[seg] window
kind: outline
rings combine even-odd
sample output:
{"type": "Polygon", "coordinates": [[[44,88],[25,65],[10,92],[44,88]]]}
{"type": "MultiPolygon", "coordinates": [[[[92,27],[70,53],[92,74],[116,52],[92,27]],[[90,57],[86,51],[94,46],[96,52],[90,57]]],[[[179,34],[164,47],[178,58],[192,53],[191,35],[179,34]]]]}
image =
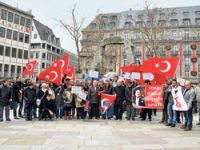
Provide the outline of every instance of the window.
{"type": "Polygon", "coordinates": [[[172,12],[171,14],[172,16],[176,16],[177,14],[177,12],[172,12]]]}
{"type": "Polygon", "coordinates": [[[171,19],[170,21],[170,25],[174,26],[178,26],[178,20],[176,19],[171,19]]]}
{"type": "Polygon", "coordinates": [[[36,59],[39,58],[39,55],[36,51],[35,55],[36,53],[36,59]]]}
{"type": "Polygon", "coordinates": [[[90,29],[95,29],[96,27],[96,23],[91,23],[90,25],[90,29]]]}
{"type": "Polygon", "coordinates": [[[39,43],[33,43],[32,45],[31,43],[31,48],[34,49],[40,49],[41,48],[41,44],[39,43]]]}
{"type": "Polygon", "coordinates": [[[4,38],[5,36],[5,28],[1,27],[0,28],[0,37],[4,38]]]}
{"type": "Polygon", "coordinates": [[[34,39],[37,39],[37,34],[34,34],[34,39]]]}
{"type": "Polygon", "coordinates": [[[17,49],[16,48],[12,48],[12,57],[15,58],[16,58],[17,53],[17,49]]]}
{"type": "Polygon", "coordinates": [[[47,49],[50,50],[51,50],[51,46],[49,45],[47,45],[47,49]]]}
{"type": "Polygon", "coordinates": [[[45,49],[46,48],[46,44],[44,43],[42,43],[42,48],[45,49]]]}
{"type": "Polygon", "coordinates": [[[4,46],[2,45],[0,45],[0,55],[4,55],[4,46]]]}
{"type": "Polygon", "coordinates": [[[200,18],[196,18],[195,21],[197,25],[200,25],[200,18]]]}
{"type": "Polygon", "coordinates": [[[17,31],[13,31],[13,40],[18,41],[18,32],[17,31]]]}
{"type": "Polygon", "coordinates": [[[7,30],[6,37],[7,39],[11,39],[12,37],[12,30],[8,29],[7,30]]]}
{"type": "Polygon", "coordinates": [[[130,22],[125,22],[124,27],[127,28],[131,27],[132,23],[130,22]]]}
{"type": "Polygon", "coordinates": [[[44,70],[45,67],[45,63],[42,63],[42,67],[44,70]]]}
{"type": "Polygon", "coordinates": [[[173,40],[175,38],[177,38],[177,31],[176,30],[172,30],[172,36],[173,40]]]}
{"type": "Polygon", "coordinates": [[[15,14],[14,22],[15,24],[19,24],[19,15],[17,15],[15,14]]]}
{"type": "Polygon", "coordinates": [[[21,16],[20,19],[20,25],[23,26],[25,25],[25,18],[21,16]]]}
{"type": "Polygon", "coordinates": [[[14,74],[15,72],[15,65],[11,65],[11,73],[14,74]]]}
{"type": "Polygon", "coordinates": [[[183,19],[182,21],[183,25],[188,26],[190,25],[190,19],[183,19]]]}
{"type": "Polygon", "coordinates": [[[10,50],[11,48],[10,47],[6,47],[5,52],[5,56],[11,57],[10,56],[10,52],[11,54],[10,50]]]}
{"type": "Polygon", "coordinates": [[[189,32],[190,31],[186,30],[184,32],[184,37],[183,38],[187,40],[189,39],[189,32]]]}
{"type": "Polygon", "coordinates": [[[138,21],[137,23],[136,21],[136,27],[141,27],[142,25],[142,21],[138,21]]]}
{"type": "Polygon", "coordinates": [[[8,20],[9,22],[13,22],[13,13],[12,12],[8,12],[8,20]]]}
{"type": "Polygon", "coordinates": [[[25,34],[25,43],[29,43],[29,35],[25,34]]]}
{"type": "Polygon", "coordinates": [[[26,18],[26,27],[30,28],[31,23],[30,20],[31,19],[26,18]]]}
{"type": "Polygon", "coordinates": [[[22,42],[24,41],[24,34],[23,33],[19,33],[19,41],[22,42]]]}
{"type": "Polygon", "coordinates": [[[112,21],[113,20],[117,20],[117,16],[113,15],[115,16],[111,16],[112,21]]]}
{"type": "Polygon", "coordinates": [[[24,50],[24,59],[28,59],[28,51],[26,50],[24,50]]]}
{"type": "Polygon", "coordinates": [[[113,29],[114,27],[115,29],[115,22],[110,22],[109,24],[109,28],[113,29]]]}
{"type": "Polygon", "coordinates": [[[7,64],[5,64],[4,67],[4,72],[8,73],[9,69],[9,65],[7,64]]]}
{"type": "Polygon", "coordinates": [[[7,11],[3,9],[2,8],[1,15],[1,19],[6,20],[7,20],[7,11]]]}
{"type": "Polygon", "coordinates": [[[22,58],[22,50],[20,49],[18,49],[18,58],[22,58]]]}
{"type": "Polygon", "coordinates": [[[46,54],[44,53],[42,53],[42,58],[45,59],[46,58],[46,54]]]}
{"type": "Polygon", "coordinates": [[[17,73],[18,75],[21,74],[21,66],[17,66],[17,73]]]}
{"type": "Polygon", "coordinates": [[[127,19],[132,19],[132,15],[127,15],[127,19]]]}
{"type": "Polygon", "coordinates": [[[184,11],[183,14],[185,16],[189,15],[189,12],[188,11],[184,11]]]}
{"type": "Polygon", "coordinates": [[[195,11],[196,16],[197,15],[200,15],[200,11],[195,11]]]}

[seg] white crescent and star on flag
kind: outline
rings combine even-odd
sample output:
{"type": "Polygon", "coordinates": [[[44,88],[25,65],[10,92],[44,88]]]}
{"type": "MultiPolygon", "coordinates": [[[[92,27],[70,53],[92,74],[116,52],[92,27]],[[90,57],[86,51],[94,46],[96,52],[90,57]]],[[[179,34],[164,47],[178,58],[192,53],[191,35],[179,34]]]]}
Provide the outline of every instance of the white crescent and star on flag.
{"type": "Polygon", "coordinates": [[[162,61],[159,63],[157,63],[156,62],[155,67],[161,70],[159,71],[165,73],[168,72],[171,68],[171,63],[168,61],[162,61]],[[160,63],[162,63],[166,64],[167,65],[165,69],[160,69],[160,63]]]}
{"type": "Polygon", "coordinates": [[[31,63],[27,65],[26,68],[28,71],[32,71],[33,69],[33,64],[31,63]]]}
{"type": "Polygon", "coordinates": [[[53,82],[54,81],[57,79],[58,75],[59,74],[55,71],[50,71],[49,75],[46,75],[46,78],[53,82]]]}

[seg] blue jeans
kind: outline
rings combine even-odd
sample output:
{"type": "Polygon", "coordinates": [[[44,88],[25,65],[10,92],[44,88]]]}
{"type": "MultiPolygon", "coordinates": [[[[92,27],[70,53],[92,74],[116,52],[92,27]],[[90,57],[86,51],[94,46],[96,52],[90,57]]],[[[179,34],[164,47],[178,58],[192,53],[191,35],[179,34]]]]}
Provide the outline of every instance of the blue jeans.
{"type": "Polygon", "coordinates": [[[59,118],[60,117],[61,119],[64,115],[64,108],[63,104],[56,104],[56,117],[59,118]]]}
{"type": "Polygon", "coordinates": [[[177,111],[173,110],[173,103],[169,102],[168,103],[167,109],[168,117],[168,124],[175,125],[176,123],[176,112],[177,111]]]}
{"type": "Polygon", "coordinates": [[[13,116],[16,117],[17,117],[17,112],[18,104],[20,104],[16,101],[12,101],[13,111],[13,116]]]}
{"type": "Polygon", "coordinates": [[[189,110],[184,112],[184,116],[185,120],[184,127],[187,128],[191,129],[192,128],[193,118],[193,108],[189,109],[189,110]]]}

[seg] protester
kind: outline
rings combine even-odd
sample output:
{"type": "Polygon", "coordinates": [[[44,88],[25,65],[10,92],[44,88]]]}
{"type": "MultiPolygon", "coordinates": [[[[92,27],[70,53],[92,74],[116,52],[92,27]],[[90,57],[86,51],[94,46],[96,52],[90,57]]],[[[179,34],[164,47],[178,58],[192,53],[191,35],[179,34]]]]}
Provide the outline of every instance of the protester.
{"type": "Polygon", "coordinates": [[[200,83],[196,86],[195,91],[197,104],[199,115],[199,123],[198,121],[197,125],[200,125],[200,83]]]}
{"type": "Polygon", "coordinates": [[[31,121],[32,119],[32,113],[33,107],[36,102],[36,89],[34,87],[33,83],[30,83],[28,88],[24,91],[24,95],[25,107],[26,116],[25,116],[27,121],[31,121]]]}
{"type": "Polygon", "coordinates": [[[54,117],[55,112],[56,108],[55,102],[52,98],[52,95],[51,94],[47,94],[47,95],[44,100],[42,104],[43,105],[42,108],[42,119],[46,119],[44,120],[48,119],[52,120],[54,117]]]}
{"type": "Polygon", "coordinates": [[[127,120],[131,120],[129,119],[135,120],[136,114],[136,109],[132,107],[134,106],[132,105],[133,99],[133,95],[131,95],[135,92],[133,91],[134,85],[134,83],[129,80],[128,83],[128,84],[125,90],[126,104],[127,118],[127,120]]]}
{"type": "Polygon", "coordinates": [[[114,94],[116,94],[116,98],[114,106],[114,112],[116,117],[115,120],[122,120],[123,110],[123,105],[125,101],[125,88],[126,87],[122,86],[122,80],[118,80],[117,83],[117,85],[114,89],[114,94]]]}
{"type": "Polygon", "coordinates": [[[17,78],[16,76],[16,81],[13,85],[12,90],[12,99],[13,113],[14,119],[20,119],[17,116],[17,109],[19,105],[20,107],[18,111],[18,116],[20,117],[24,117],[22,116],[23,98],[23,88],[24,86],[22,82],[22,78],[18,76],[17,78]]]}
{"type": "Polygon", "coordinates": [[[91,108],[89,115],[89,119],[91,119],[95,116],[96,119],[99,119],[99,92],[98,94],[99,90],[98,83],[97,81],[93,81],[93,86],[89,89],[88,94],[88,99],[90,103],[90,110],[91,108]]]}
{"type": "Polygon", "coordinates": [[[64,101],[63,97],[64,87],[63,86],[59,86],[55,91],[56,96],[55,100],[56,108],[56,116],[57,120],[58,118],[62,119],[64,115],[64,101]]]}
{"type": "Polygon", "coordinates": [[[41,86],[41,88],[38,92],[36,98],[36,103],[39,108],[39,120],[42,120],[42,111],[44,104],[43,104],[46,97],[49,93],[48,93],[47,89],[48,85],[46,83],[42,83],[41,86]]]}
{"type": "Polygon", "coordinates": [[[188,110],[186,111],[184,111],[184,116],[185,122],[183,126],[182,125],[182,129],[184,129],[184,131],[190,131],[192,130],[193,116],[193,107],[195,99],[195,95],[196,97],[194,89],[191,86],[191,82],[187,80],[186,82],[185,80],[185,88],[183,92],[183,96],[188,108],[188,110]]]}
{"type": "Polygon", "coordinates": [[[167,92],[167,97],[168,103],[167,107],[168,117],[168,122],[167,126],[175,127],[176,125],[176,112],[177,111],[173,110],[174,100],[172,93],[172,90],[174,90],[178,87],[176,79],[173,79],[171,85],[168,87],[167,92]]]}
{"type": "Polygon", "coordinates": [[[3,83],[4,84],[0,85],[0,122],[4,121],[3,120],[3,113],[5,107],[5,115],[6,121],[11,121],[10,116],[10,109],[11,93],[11,88],[9,86],[9,81],[5,79],[4,81],[3,79],[3,83]]]}

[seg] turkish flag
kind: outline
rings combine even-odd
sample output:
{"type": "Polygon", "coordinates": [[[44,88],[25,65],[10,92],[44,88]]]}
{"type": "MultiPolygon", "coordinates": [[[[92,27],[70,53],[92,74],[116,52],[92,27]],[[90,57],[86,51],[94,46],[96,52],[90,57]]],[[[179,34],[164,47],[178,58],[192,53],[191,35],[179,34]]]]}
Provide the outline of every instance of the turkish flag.
{"type": "Polygon", "coordinates": [[[72,80],[76,80],[75,70],[74,66],[72,66],[68,67],[68,69],[66,74],[67,74],[66,78],[72,80]]]}
{"type": "Polygon", "coordinates": [[[126,72],[130,73],[135,72],[140,72],[141,70],[141,66],[139,65],[131,65],[127,66],[121,67],[122,72],[126,72]]]}
{"type": "Polygon", "coordinates": [[[62,66],[60,63],[59,65],[55,63],[55,64],[43,71],[39,74],[38,79],[39,80],[45,81],[51,83],[55,83],[57,85],[61,85],[62,83],[62,73],[61,75],[62,69],[61,70],[62,66]]]}
{"type": "Polygon", "coordinates": [[[59,59],[53,62],[52,66],[56,64],[59,65],[61,65],[62,70],[62,74],[66,74],[68,70],[68,66],[70,57],[70,55],[66,54],[68,55],[66,55],[63,57],[62,57],[59,59]]]}
{"type": "Polygon", "coordinates": [[[25,68],[23,72],[23,75],[33,75],[35,67],[37,63],[37,61],[32,61],[27,63],[25,68]]]}
{"type": "Polygon", "coordinates": [[[101,94],[101,102],[100,109],[101,113],[105,113],[112,105],[115,101],[116,99],[116,95],[101,94]]]}
{"type": "Polygon", "coordinates": [[[162,75],[168,77],[174,78],[174,77],[176,70],[179,60],[178,56],[173,58],[151,58],[145,61],[144,62],[141,67],[141,70],[144,72],[148,72],[157,74],[162,75]]]}

